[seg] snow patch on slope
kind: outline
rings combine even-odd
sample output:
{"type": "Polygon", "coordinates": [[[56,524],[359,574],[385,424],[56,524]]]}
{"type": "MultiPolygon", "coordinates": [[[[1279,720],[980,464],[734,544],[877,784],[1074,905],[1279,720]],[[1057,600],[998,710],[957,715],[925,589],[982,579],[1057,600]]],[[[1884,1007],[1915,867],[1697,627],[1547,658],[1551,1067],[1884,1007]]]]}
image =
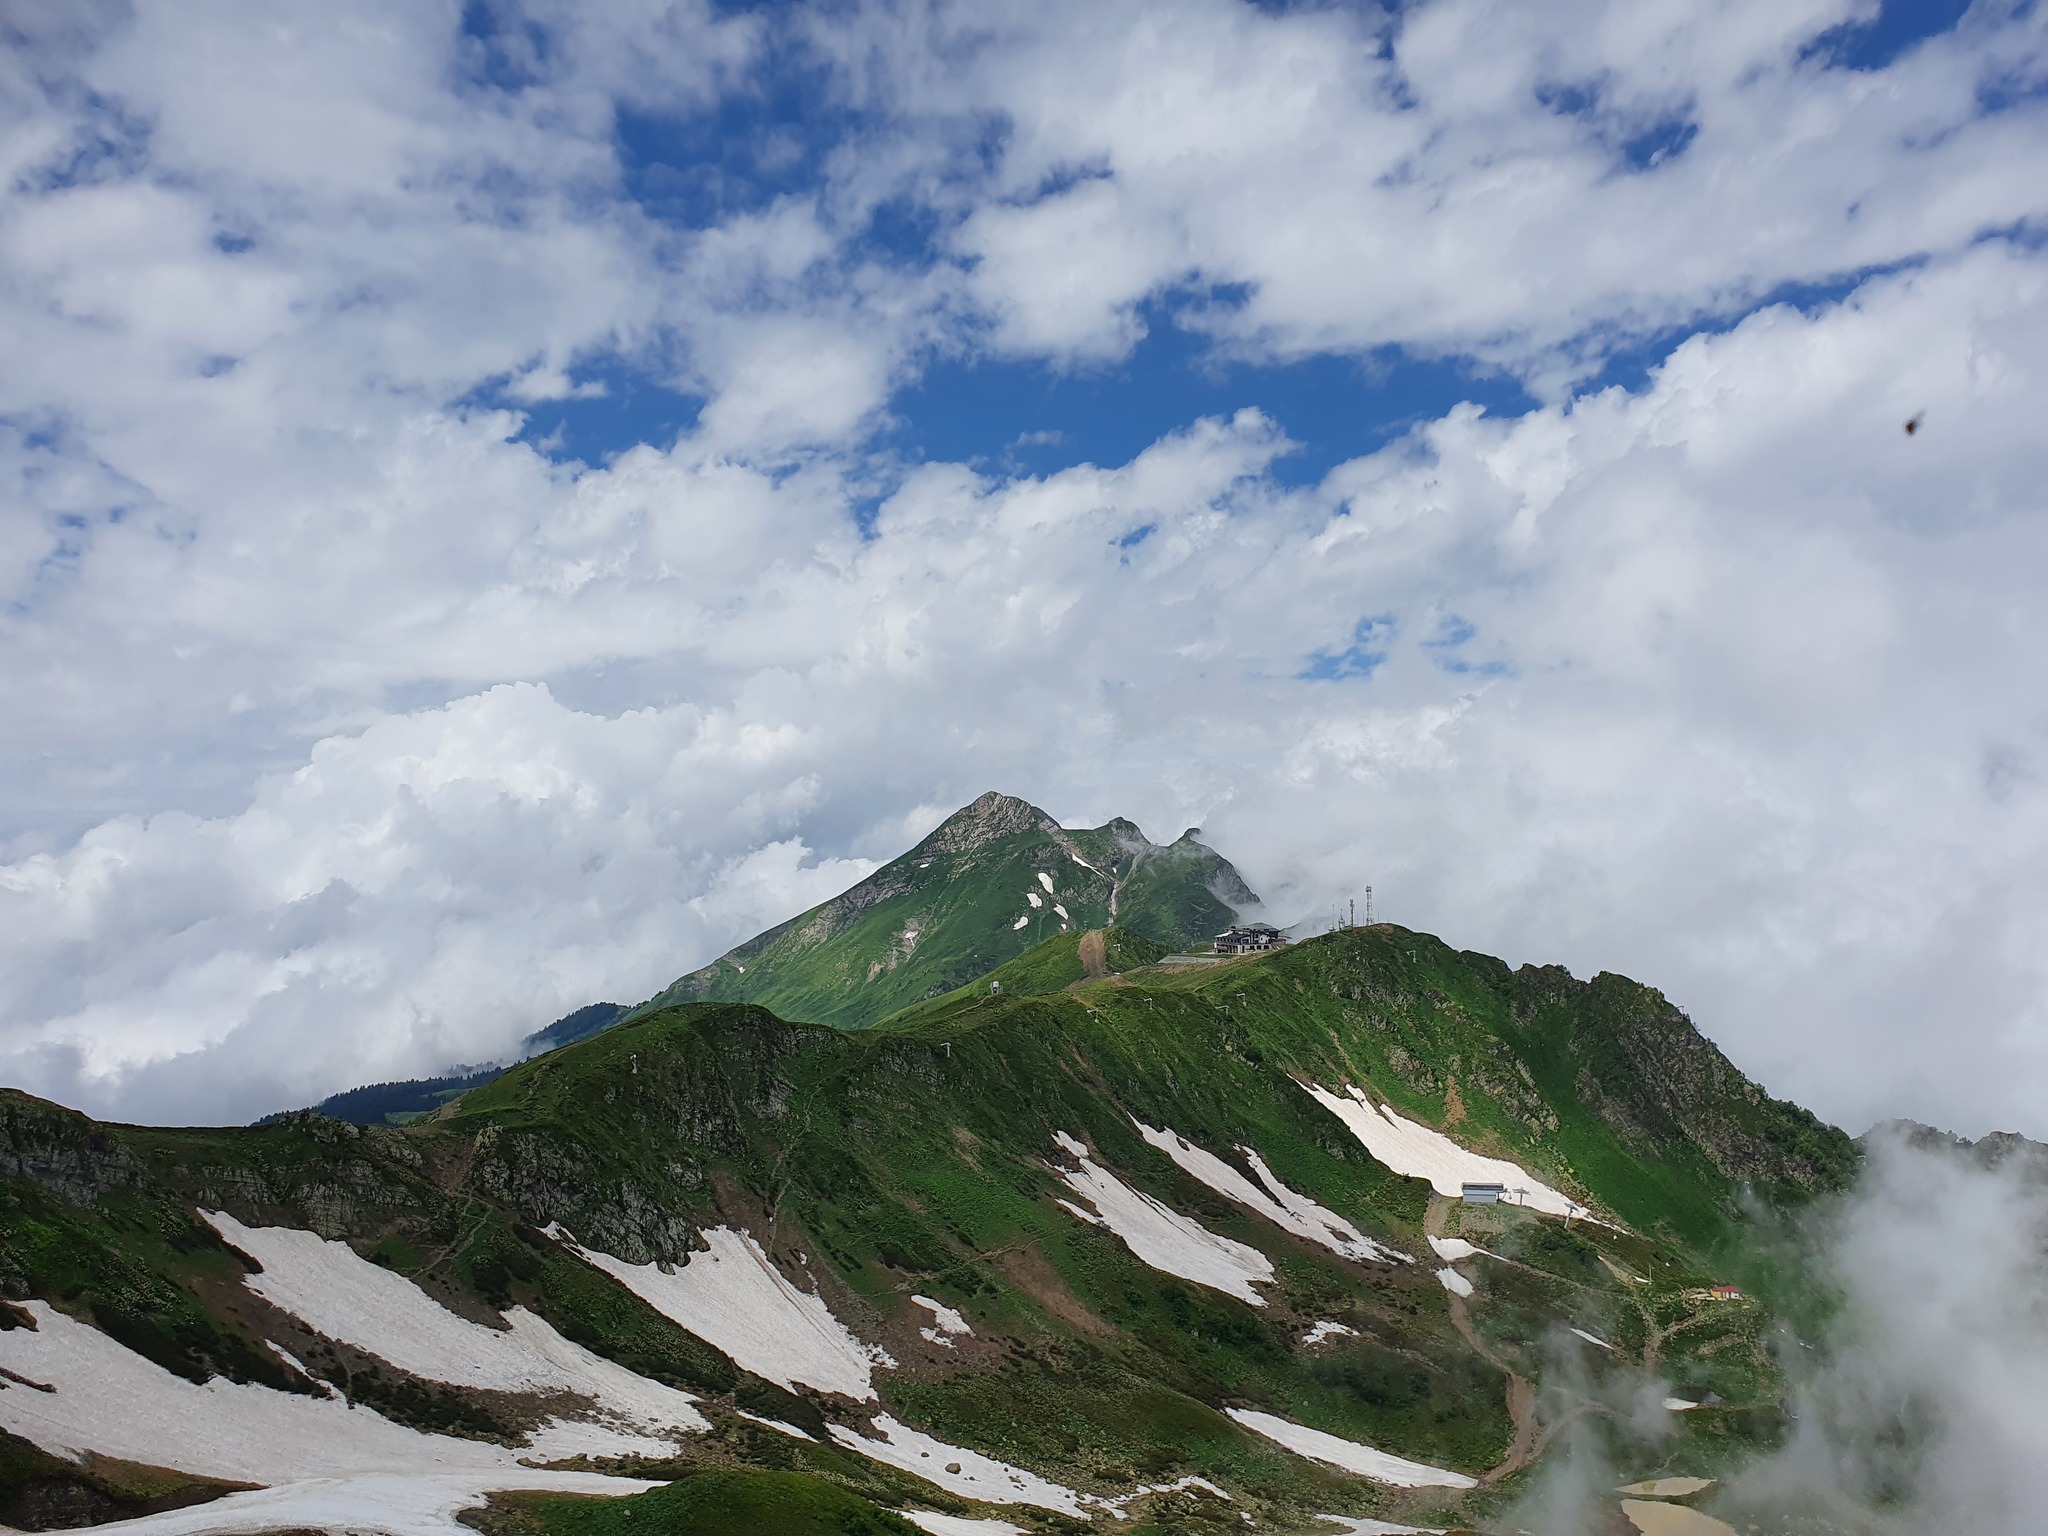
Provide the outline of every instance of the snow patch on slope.
{"type": "MultiPolygon", "coordinates": [[[[521,1307],[512,1309],[503,1332],[462,1318],[436,1302],[412,1282],[361,1257],[345,1243],[287,1227],[248,1227],[222,1212],[201,1213],[222,1237],[263,1266],[261,1273],[244,1277],[246,1287],[327,1337],[353,1345],[419,1377],[460,1386],[512,1392],[570,1391],[592,1398],[609,1415],[643,1428],[700,1431],[710,1428],[689,1394],[646,1379],[563,1338],[543,1319],[521,1307]]],[[[638,1442],[651,1449],[627,1449],[607,1432],[558,1422],[535,1436],[533,1449],[552,1458],[574,1455],[667,1454],[675,1440],[638,1442]]]]}
{"type": "Polygon", "coordinates": [[[953,1446],[910,1428],[883,1412],[872,1421],[882,1438],[871,1438],[841,1424],[828,1425],[834,1440],[846,1449],[913,1474],[955,1494],[992,1503],[1030,1505],[1086,1519],[1083,1502],[1099,1502],[1019,1468],[972,1451],[953,1446]]]}
{"type": "Polygon", "coordinates": [[[949,1348],[954,1348],[951,1336],[972,1335],[973,1330],[961,1313],[933,1299],[920,1295],[910,1297],[914,1304],[933,1313],[934,1326],[920,1328],[920,1333],[927,1341],[949,1348]]]}
{"type": "Polygon", "coordinates": [[[1092,1161],[1084,1144],[1060,1131],[1054,1140],[1080,1163],[1078,1170],[1055,1170],[1070,1189],[1093,1204],[1098,1215],[1093,1219],[1062,1200],[1063,1207],[1114,1232],[1141,1261],[1158,1270],[1215,1289],[1258,1307],[1267,1304],[1251,1287],[1273,1280],[1272,1263],[1258,1250],[1218,1235],[1127,1185],[1092,1161]]]}
{"type": "Polygon", "coordinates": [[[1457,1262],[1487,1252],[1462,1238],[1431,1236],[1427,1240],[1438,1257],[1450,1262],[1457,1262]]]}
{"type": "MultiPolygon", "coordinates": [[[[800,1384],[864,1401],[875,1400],[872,1369],[897,1365],[883,1349],[862,1343],[833,1315],[822,1297],[799,1289],[777,1270],[750,1234],[722,1227],[703,1232],[709,1250],[692,1254],[687,1264],[666,1273],[656,1264],[634,1265],[599,1251],[575,1245],[582,1257],[614,1277],[674,1322],[725,1352],[741,1367],[791,1390],[800,1384]]],[[[558,1226],[549,1230],[561,1240],[573,1242],[558,1226]]]]}
{"type": "Polygon", "coordinates": [[[1585,1216],[1587,1209],[1541,1181],[1518,1164],[1477,1154],[1437,1131],[1401,1117],[1386,1106],[1374,1104],[1354,1085],[1341,1096],[1312,1083],[1302,1085],[1318,1102],[1338,1117],[1376,1159],[1399,1174],[1427,1179],[1436,1193],[1456,1198],[1466,1183],[1501,1185],[1507,1190],[1507,1202],[1555,1216],[1585,1216]]]}
{"type": "Polygon", "coordinates": [[[1054,881],[1049,873],[1041,871],[1035,876],[1043,887],[1048,896],[1054,892],[1054,881]]]}
{"type": "MultiPolygon", "coordinates": [[[[171,1373],[93,1328],[34,1300],[25,1302],[37,1326],[0,1332],[0,1366],[56,1388],[54,1392],[0,1391],[0,1427],[70,1460],[91,1453],[232,1481],[278,1484],[328,1480],[337,1499],[356,1496],[333,1479],[385,1478],[436,1490],[460,1508],[493,1489],[556,1488],[609,1494],[639,1491],[652,1484],[583,1474],[546,1474],[520,1464],[536,1451],[419,1432],[336,1397],[311,1397],[215,1377],[201,1386],[171,1373]]],[[[669,1453],[667,1442],[649,1442],[645,1454],[669,1453]]],[[[313,1521],[280,1522],[272,1518],[267,1529],[313,1521]]]]}
{"type": "Polygon", "coordinates": [[[479,1486],[475,1477],[377,1475],[342,1479],[317,1478],[232,1494],[213,1502],[108,1524],[94,1529],[125,1536],[247,1536],[284,1531],[373,1532],[383,1536],[475,1536],[474,1529],[455,1518],[461,1511],[483,1505],[485,1492],[530,1490],[617,1497],[648,1491],[660,1483],[590,1474],[514,1469],[479,1486]]]}
{"type": "Polygon", "coordinates": [[[1357,1337],[1357,1330],[1347,1325],[1331,1321],[1318,1321],[1301,1339],[1302,1347],[1313,1347],[1332,1337],[1346,1336],[1357,1337]]]}
{"type": "Polygon", "coordinates": [[[905,1510],[900,1512],[903,1518],[934,1536],[1028,1536],[1022,1528],[1001,1520],[972,1518],[931,1511],[905,1510]]]}
{"type": "Polygon", "coordinates": [[[1253,1148],[1242,1146],[1238,1148],[1265,1187],[1260,1189],[1230,1164],[1169,1129],[1154,1128],[1133,1117],[1133,1122],[1146,1142],[1167,1155],[1176,1165],[1210,1189],[1296,1235],[1316,1243],[1344,1257],[1360,1261],[1391,1262],[1408,1258],[1364,1235],[1349,1221],[1282,1183],[1253,1148]]]}
{"type": "Polygon", "coordinates": [[[1447,1291],[1462,1298],[1472,1296],[1475,1289],[1472,1282],[1453,1268],[1445,1267],[1435,1271],[1436,1277],[1447,1291]]]}
{"type": "Polygon", "coordinates": [[[1416,1462],[1271,1415],[1251,1410],[1228,1409],[1229,1416],[1246,1427],[1304,1457],[1332,1465],[1382,1483],[1405,1488],[1432,1487],[1467,1489],[1477,1486],[1476,1478],[1416,1462]]]}

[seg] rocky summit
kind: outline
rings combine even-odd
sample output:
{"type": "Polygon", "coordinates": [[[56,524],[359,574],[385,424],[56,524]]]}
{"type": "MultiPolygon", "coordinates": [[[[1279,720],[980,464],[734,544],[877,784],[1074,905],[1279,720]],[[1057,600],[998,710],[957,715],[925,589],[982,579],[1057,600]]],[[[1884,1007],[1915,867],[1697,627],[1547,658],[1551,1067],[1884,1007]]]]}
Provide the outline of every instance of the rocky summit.
{"type": "Polygon", "coordinates": [[[1616,1436],[1610,1456],[1651,1494],[1699,1486],[1785,1434],[1774,1267],[1754,1224],[1846,1184],[1860,1155],[1846,1136],[1751,1083],[1653,987],[1491,959],[1392,924],[1339,930],[1236,958],[1206,948],[1256,900],[1231,865],[1190,833],[1161,846],[1124,821],[1073,831],[1021,800],[986,795],[856,887],[742,945],[637,1007],[590,1013],[589,1032],[384,1126],[302,1111],[253,1128],[168,1130],[106,1125],[18,1093],[0,1093],[0,1522],[25,1530],[119,1522],[148,1534],[314,1529],[414,1532],[1033,1533],[1476,1530],[1511,1514],[1566,1424],[1611,1425],[1619,1399],[1666,1419],[1653,1441],[1616,1436]]]}

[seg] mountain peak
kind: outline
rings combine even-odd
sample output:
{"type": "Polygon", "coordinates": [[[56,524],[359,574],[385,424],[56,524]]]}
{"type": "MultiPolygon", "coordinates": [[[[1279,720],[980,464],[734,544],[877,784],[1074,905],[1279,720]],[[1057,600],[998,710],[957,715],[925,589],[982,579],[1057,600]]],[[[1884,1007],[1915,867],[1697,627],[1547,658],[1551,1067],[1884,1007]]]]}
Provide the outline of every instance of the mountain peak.
{"type": "Polygon", "coordinates": [[[1034,831],[1059,832],[1058,823],[1044,811],[1023,800],[991,790],[947,818],[917,849],[916,853],[954,853],[971,851],[1004,838],[1034,831]]]}
{"type": "Polygon", "coordinates": [[[718,960],[683,976],[643,1008],[700,1000],[762,1003],[786,1017],[855,1028],[983,977],[1053,935],[1118,925],[1155,943],[1177,948],[1201,942],[1258,901],[1228,861],[1190,838],[1162,848],[1122,817],[1096,828],[1064,828],[1043,810],[1019,798],[991,791],[949,816],[917,846],[831,899],[738,945],[718,960]]]}

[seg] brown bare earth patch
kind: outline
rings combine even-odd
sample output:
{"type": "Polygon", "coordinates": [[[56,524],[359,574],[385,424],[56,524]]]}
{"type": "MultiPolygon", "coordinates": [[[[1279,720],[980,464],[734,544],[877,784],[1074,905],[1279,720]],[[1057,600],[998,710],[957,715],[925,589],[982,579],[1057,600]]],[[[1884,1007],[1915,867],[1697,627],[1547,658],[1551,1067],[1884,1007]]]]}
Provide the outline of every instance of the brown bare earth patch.
{"type": "Polygon", "coordinates": [[[1083,934],[1078,943],[1078,957],[1087,979],[1098,980],[1107,974],[1105,933],[1100,929],[1094,929],[1083,934]]]}
{"type": "Polygon", "coordinates": [[[1455,1126],[1464,1121],[1467,1113],[1455,1077],[1451,1077],[1447,1083],[1445,1101],[1445,1126],[1455,1126]]]}
{"type": "Polygon", "coordinates": [[[1034,1248],[1005,1250],[996,1260],[1006,1277],[1054,1316],[1087,1333],[1106,1336],[1113,1330],[1082,1303],[1047,1260],[1034,1248]]]}

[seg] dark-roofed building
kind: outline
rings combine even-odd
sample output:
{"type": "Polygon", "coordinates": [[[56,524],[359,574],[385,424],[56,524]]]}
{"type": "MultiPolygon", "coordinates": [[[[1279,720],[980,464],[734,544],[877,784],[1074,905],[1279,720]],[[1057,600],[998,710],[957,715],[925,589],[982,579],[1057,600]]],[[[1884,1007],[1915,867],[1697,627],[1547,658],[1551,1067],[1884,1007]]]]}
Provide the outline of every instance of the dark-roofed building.
{"type": "Polygon", "coordinates": [[[1287,942],[1284,934],[1267,924],[1255,923],[1231,927],[1215,937],[1214,949],[1219,955],[1252,953],[1279,949],[1287,942]]]}

